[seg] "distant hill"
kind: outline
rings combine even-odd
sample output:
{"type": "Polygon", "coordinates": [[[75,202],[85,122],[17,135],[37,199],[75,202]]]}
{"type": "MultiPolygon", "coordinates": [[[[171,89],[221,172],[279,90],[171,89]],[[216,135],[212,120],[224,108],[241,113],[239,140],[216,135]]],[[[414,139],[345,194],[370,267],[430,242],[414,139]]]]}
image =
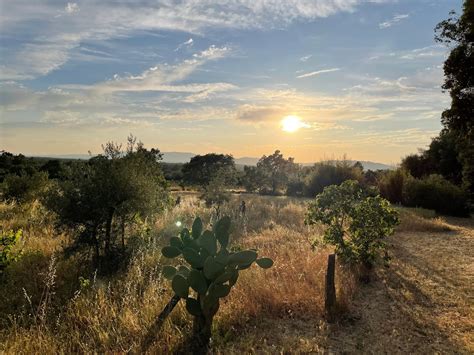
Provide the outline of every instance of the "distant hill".
{"type": "MultiPolygon", "coordinates": [[[[190,159],[196,155],[196,154],[189,152],[163,152],[163,162],[170,163],[184,163],[189,162],[190,159]]],[[[390,170],[395,169],[395,166],[386,164],[369,161],[359,161],[363,166],[365,170],[390,170]]],[[[85,154],[65,154],[61,155],[37,156],[35,157],[40,157],[56,159],[89,159],[91,155],[85,154]]],[[[235,163],[240,166],[247,165],[253,166],[257,164],[259,158],[251,157],[242,157],[240,158],[235,158],[235,163]]],[[[315,163],[302,163],[302,165],[309,166],[315,163]]],[[[357,162],[357,160],[350,160],[351,164],[357,162]]]]}

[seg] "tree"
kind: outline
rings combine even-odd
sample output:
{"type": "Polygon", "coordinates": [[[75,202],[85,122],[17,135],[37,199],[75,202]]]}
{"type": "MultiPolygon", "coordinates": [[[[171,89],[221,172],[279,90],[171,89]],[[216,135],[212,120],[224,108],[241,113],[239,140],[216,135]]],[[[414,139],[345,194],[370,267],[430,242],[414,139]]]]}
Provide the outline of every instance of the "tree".
{"type": "Polygon", "coordinates": [[[326,187],[309,206],[306,218],[306,223],[311,225],[321,223],[327,227],[324,233],[324,241],[334,245],[336,253],[345,261],[351,263],[359,263],[368,268],[372,267],[378,257],[385,249],[384,239],[394,232],[394,228],[398,221],[397,212],[391,208],[389,202],[379,196],[368,196],[357,181],[349,180],[338,186],[334,185],[326,187]]]}
{"type": "Polygon", "coordinates": [[[89,160],[87,164],[76,164],[67,180],[58,183],[58,188],[53,190],[46,202],[49,207],[58,214],[60,225],[72,228],[76,231],[76,246],[87,245],[94,247],[96,260],[102,256],[110,257],[117,245],[118,236],[121,236],[122,251],[125,247],[125,226],[134,222],[136,215],[143,219],[150,218],[164,209],[169,202],[169,198],[166,189],[167,185],[160,168],[159,161],[162,156],[158,149],[146,150],[142,143],[136,143],[136,139],[130,135],[126,151],[121,150],[121,145],[110,142],[103,146],[104,153],[89,160]]]}
{"type": "Polygon", "coordinates": [[[29,203],[41,199],[48,187],[50,182],[46,173],[42,172],[35,172],[31,175],[23,174],[19,176],[15,175],[7,175],[1,185],[2,198],[8,201],[15,201],[21,203],[29,203]]]}
{"type": "Polygon", "coordinates": [[[297,172],[297,166],[294,162],[294,158],[285,159],[279,150],[277,150],[271,155],[267,156],[263,155],[257,163],[257,169],[261,178],[260,187],[260,192],[264,193],[269,192],[274,195],[281,189],[285,188],[291,174],[297,172]]]}
{"type": "Polygon", "coordinates": [[[473,196],[474,192],[474,2],[466,0],[463,6],[463,14],[457,19],[454,12],[450,13],[451,17],[436,26],[436,40],[449,46],[451,51],[444,64],[445,80],[442,89],[449,91],[452,100],[451,107],[444,111],[442,115],[442,122],[445,128],[450,131],[456,136],[458,144],[459,160],[462,165],[462,179],[465,186],[473,196]]]}
{"type": "Polygon", "coordinates": [[[235,183],[236,173],[234,158],[230,155],[219,154],[209,153],[211,154],[193,156],[189,163],[184,164],[183,169],[183,178],[186,183],[203,187],[209,185],[210,183],[216,175],[220,175],[223,179],[226,186],[231,185],[235,183]]]}
{"type": "Polygon", "coordinates": [[[258,168],[254,166],[244,166],[244,174],[242,178],[242,184],[248,193],[249,192],[255,192],[259,190],[261,183],[262,178],[260,170],[256,169],[258,168]]]}
{"type": "Polygon", "coordinates": [[[200,198],[205,201],[207,207],[209,208],[214,207],[216,214],[216,218],[219,219],[222,205],[230,200],[230,193],[226,190],[225,185],[226,180],[225,175],[216,174],[209,184],[204,187],[204,190],[200,198]]]}
{"type": "Polygon", "coordinates": [[[309,197],[313,197],[322,192],[325,187],[332,185],[338,185],[347,180],[362,180],[363,173],[358,164],[352,165],[346,160],[339,160],[341,161],[329,162],[323,162],[315,164],[311,169],[308,175],[305,190],[305,195],[309,197]]]}

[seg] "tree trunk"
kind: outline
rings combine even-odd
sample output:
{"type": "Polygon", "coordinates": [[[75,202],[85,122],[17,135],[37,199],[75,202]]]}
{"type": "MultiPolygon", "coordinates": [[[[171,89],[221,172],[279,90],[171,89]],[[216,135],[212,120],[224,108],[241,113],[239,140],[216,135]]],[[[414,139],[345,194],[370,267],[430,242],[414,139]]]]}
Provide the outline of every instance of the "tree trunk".
{"type": "Polygon", "coordinates": [[[197,355],[203,355],[208,353],[209,349],[211,335],[213,316],[208,317],[202,316],[195,316],[193,323],[193,335],[192,339],[191,348],[192,354],[197,355]]]}
{"type": "Polygon", "coordinates": [[[109,256],[111,241],[111,230],[113,218],[114,210],[112,209],[111,208],[107,217],[106,224],[105,243],[105,254],[109,256]]]}
{"type": "Polygon", "coordinates": [[[122,249],[125,249],[125,217],[122,216],[121,221],[121,233],[122,245],[122,249]]]}

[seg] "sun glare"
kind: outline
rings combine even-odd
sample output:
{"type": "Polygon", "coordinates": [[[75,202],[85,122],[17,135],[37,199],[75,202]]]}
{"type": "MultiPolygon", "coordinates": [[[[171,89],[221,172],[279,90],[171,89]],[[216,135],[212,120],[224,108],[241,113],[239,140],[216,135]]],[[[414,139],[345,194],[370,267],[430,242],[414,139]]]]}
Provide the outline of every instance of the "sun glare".
{"type": "Polygon", "coordinates": [[[291,133],[298,131],[300,128],[305,127],[305,125],[301,120],[300,118],[296,116],[291,115],[283,118],[281,122],[281,126],[283,131],[291,133]]]}

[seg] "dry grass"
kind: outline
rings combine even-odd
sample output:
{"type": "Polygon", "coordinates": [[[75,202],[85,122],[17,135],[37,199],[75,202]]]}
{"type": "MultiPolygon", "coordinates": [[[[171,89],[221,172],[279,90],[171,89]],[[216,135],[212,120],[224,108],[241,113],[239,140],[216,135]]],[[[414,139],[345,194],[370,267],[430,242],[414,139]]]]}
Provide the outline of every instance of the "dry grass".
{"type": "Polygon", "coordinates": [[[448,232],[454,230],[453,226],[448,223],[445,218],[441,217],[436,217],[433,211],[420,209],[410,208],[398,208],[401,224],[396,228],[400,232],[448,232]]]}
{"type": "MultiPolygon", "coordinates": [[[[454,221],[435,219],[424,211],[401,210],[402,223],[391,241],[394,260],[391,269],[378,269],[375,283],[359,288],[351,271],[339,269],[336,279],[339,307],[342,314],[339,324],[329,325],[322,319],[324,275],[329,248],[322,246],[313,251],[309,240],[322,233],[321,228],[304,226],[305,201],[286,198],[271,198],[248,195],[235,195],[223,212],[233,218],[233,246],[258,248],[260,254],[272,257],[276,265],[267,271],[256,267],[242,272],[235,289],[222,303],[213,332],[214,353],[370,352],[423,352],[423,342],[419,335],[424,323],[431,327],[425,338],[432,343],[429,352],[460,352],[464,349],[473,349],[474,339],[468,334],[472,329],[472,282],[474,273],[471,253],[466,253],[458,260],[459,270],[451,266],[448,255],[459,255],[463,246],[472,242],[472,227],[453,226],[454,221]],[[243,198],[247,203],[247,216],[240,217],[237,206],[243,198]],[[450,341],[444,345],[432,339],[448,333],[444,338],[450,341]],[[435,303],[424,303],[428,298],[435,303]]],[[[216,219],[191,193],[182,199],[181,205],[163,216],[152,231],[152,239],[138,250],[126,272],[109,279],[94,278],[93,270],[88,269],[80,258],[57,259],[51,300],[46,306],[46,317],[42,320],[35,316],[42,303],[51,256],[68,242],[67,235],[55,235],[45,220],[35,228],[29,224],[28,217],[12,210],[15,206],[0,206],[3,227],[28,226],[30,232],[24,245],[25,256],[10,268],[7,279],[0,292],[0,329],[0,353],[50,353],[139,352],[141,344],[156,318],[171,296],[169,282],[161,278],[159,271],[165,260],[161,260],[160,249],[165,240],[178,232],[175,221],[190,225],[195,215],[199,215],[210,224],[216,219]],[[89,279],[90,286],[80,287],[79,275],[89,279]],[[24,288],[32,303],[25,298],[24,288]]],[[[150,353],[168,353],[177,350],[190,332],[191,320],[180,302],[166,322],[150,349],[150,353]]]]}

